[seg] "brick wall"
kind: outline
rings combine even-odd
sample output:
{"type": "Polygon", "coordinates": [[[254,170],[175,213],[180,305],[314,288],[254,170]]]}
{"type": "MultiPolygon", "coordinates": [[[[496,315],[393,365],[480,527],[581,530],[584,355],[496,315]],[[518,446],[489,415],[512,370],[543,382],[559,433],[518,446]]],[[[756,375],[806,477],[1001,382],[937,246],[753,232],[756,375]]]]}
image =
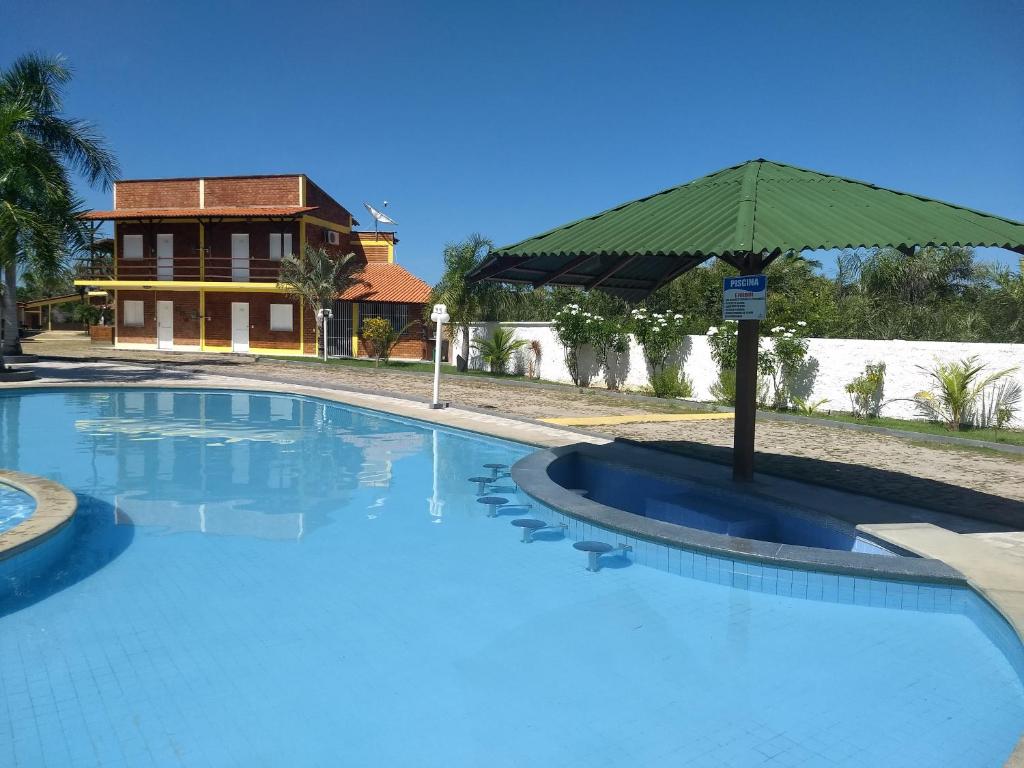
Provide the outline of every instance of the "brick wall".
{"type": "Polygon", "coordinates": [[[158,234],[173,234],[174,280],[196,280],[199,276],[198,246],[199,242],[199,225],[195,223],[163,223],[151,225],[126,222],[120,222],[116,225],[117,249],[117,274],[119,279],[131,280],[144,279],[157,279],[156,243],[158,234]],[[143,258],[139,260],[124,260],[124,237],[126,235],[143,235],[143,258]]]}
{"type": "Polygon", "coordinates": [[[284,176],[282,177],[247,177],[211,179],[205,179],[205,207],[261,206],[266,205],[299,205],[299,176],[284,176]]]}
{"type": "Polygon", "coordinates": [[[389,251],[393,252],[394,233],[379,233],[376,239],[373,232],[356,232],[351,235],[350,246],[352,251],[359,257],[368,262],[389,262],[389,251]]]}
{"type": "Polygon", "coordinates": [[[339,204],[319,187],[307,178],[306,185],[306,206],[317,206],[318,210],[312,214],[319,218],[334,222],[342,226],[352,227],[352,217],[348,210],[339,204]]]}
{"type": "MultiPolygon", "coordinates": [[[[206,293],[206,345],[226,347],[231,345],[231,302],[245,302],[249,304],[249,348],[280,349],[292,349],[298,352],[300,337],[300,313],[298,302],[282,294],[224,293],[206,293]],[[293,308],[293,331],[270,331],[270,304],[290,304],[293,308]]],[[[311,321],[307,326],[307,334],[316,333],[311,321]]]]}
{"type": "MultiPolygon", "coordinates": [[[[425,358],[428,346],[425,337],[423,321],[417,319],[402,335],[392,353],[392,357],[408,359],[420,360],[425,358]]],[[[412,303],[409,307],[409,319],[421,318],[424,305],[412,303]]],[[[359,344],[359,355],[365,357],[371,354],[371,348],[360,335],[359,344]]]]}
{"type": "Polygon", "coordinates": [[[148,208],[194,208],[199,206],[199,188],[197,179],[183,179],[179,180],[117,181],[115,205],[119,209],[148,208]]]}
{"type": "Polygon", "coordinates": [[[172,301],[174,305],[173,321],[174,341],[175,345],[200,345],[200,326],[198,317],[199,305],[199,292],[167,291],[131,291],[119,290],[116,296],[116,331],[118,343],[144,344],[157,344],[156,319],[156,302],[163,300],[172,301]],[[140,326],[124,326],[124,304],[125,300],[137,300],[143,302],[143,316],[144,324],[140,326]]]}
{"type": "Polygon", "coordinates": [[[325,233],[329,231],[325,228],[315,224],[306,223],[306,240],[307,244],[314,248],[324,247],[329,253],[336,255],[345,255],[353,251],[344,233],[339,233],[339,245],[329,245],[325,233]]]}
{"type": "Polygon", "coordinates": [[[250,281],[276,281],[279,270],[279,263],[269,259],[269,234],[274,233],[292,233],[292,250],[297,254],[300,247],[299,222],[291,221],[269,222],[259,221],[245,222],[241,221],[206,224],[205,243],[209,249],[206,266],[206,280],[231,280],[231,234],[249,234],[250,281]]]}

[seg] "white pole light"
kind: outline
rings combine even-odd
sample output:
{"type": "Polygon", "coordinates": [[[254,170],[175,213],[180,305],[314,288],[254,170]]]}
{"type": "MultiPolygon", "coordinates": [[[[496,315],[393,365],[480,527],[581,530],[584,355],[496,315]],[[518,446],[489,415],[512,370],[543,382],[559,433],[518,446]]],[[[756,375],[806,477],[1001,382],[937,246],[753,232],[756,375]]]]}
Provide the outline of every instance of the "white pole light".
{"type": "Polygon", "coordinates": [[[433,395],[431,408],[438,409],[443,407],[439,400],[439,383],[441,359],[441,353],[443,334],[443,324],[449,322],[450,318],[445,304],[435,304],[429,319],[436,323],[435,348],[435,359],[433,389],[433,395]]]}

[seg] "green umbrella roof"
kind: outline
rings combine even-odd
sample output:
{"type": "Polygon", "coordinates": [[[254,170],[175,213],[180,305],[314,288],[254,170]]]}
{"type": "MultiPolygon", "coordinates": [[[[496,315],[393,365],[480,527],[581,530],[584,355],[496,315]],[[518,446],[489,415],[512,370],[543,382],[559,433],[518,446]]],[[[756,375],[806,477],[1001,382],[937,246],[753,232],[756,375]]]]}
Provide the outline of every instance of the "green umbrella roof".
{"type": "Polygon", "coordinates": [[[773,257],[786,251],[883,246],[947,245],[996,246],[1018,250],[1024,247],[1024,223],[919,196],[881,188],[867,183],[759,159],[738,165],[565,225],[512,245],[498,248],[474,274],[474,278],[596,287],[629,298],[639,298],[707,259],[716,256],[734,262],[751,251],[773,257]]]}

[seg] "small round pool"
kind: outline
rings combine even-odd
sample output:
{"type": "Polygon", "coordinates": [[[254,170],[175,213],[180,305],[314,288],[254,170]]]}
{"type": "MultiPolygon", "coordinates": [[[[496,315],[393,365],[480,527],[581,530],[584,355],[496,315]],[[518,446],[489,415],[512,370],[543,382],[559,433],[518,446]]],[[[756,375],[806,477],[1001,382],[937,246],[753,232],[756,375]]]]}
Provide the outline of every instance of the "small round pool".
{"type": "Polygon", "coordinates": [[[35,501],[32,496],[19,489],[5,483],[0,483],[0,533],[9,530],[30,517],[35,510],[35,501]]]}

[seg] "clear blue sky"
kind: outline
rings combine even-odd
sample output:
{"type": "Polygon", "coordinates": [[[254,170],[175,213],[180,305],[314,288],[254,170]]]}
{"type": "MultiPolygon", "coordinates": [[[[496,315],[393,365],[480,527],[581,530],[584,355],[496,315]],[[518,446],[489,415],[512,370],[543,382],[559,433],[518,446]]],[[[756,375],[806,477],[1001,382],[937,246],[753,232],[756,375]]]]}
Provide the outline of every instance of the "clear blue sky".
{"type": "MultiPolygon", "coordinates": [[[[478,230],[501,244],[742,161],[760,156],[935,197],[1024,220],[1024,2],[647,2],[348,2],[316,3],[272,2],[68,2],[5,0],[0,28],[0,66],[26,50],[66,54],[77,72],[67,102],[68,113],[97,121],[119,157],[125,177],[305,172],[368,224],[361,202],[389,200],[401,240],[397,259],[428,281],[438,277],[443,244],[478,230]]],[[[82,189],[91,207],[109,208],[109,194],[82,189]]],[[[1015,256],[995,251],[1008,264],[1015,256]]]]}

